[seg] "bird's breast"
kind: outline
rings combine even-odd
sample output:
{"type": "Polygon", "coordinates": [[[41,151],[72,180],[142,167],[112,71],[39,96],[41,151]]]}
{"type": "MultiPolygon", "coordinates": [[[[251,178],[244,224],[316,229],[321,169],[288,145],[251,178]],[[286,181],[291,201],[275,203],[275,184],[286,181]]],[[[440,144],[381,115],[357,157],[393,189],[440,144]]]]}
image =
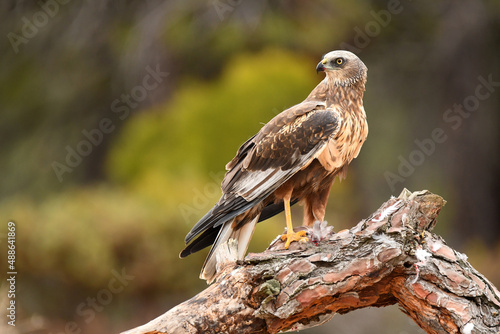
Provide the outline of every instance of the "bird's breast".
{"type": "Polygon", "coordinates": [[[335,135],[330,138],[322,151],[318,156],[317,159],[326,171],[336,174],[340,173],[340,177],[343,177],[345,173],[345,168],[353,159],[357,157],[362,146],[367,136],[368,128],[364,111],[361,106],[360,113],[348,113],[346,112],[341,115],[341,120],[339,128],[335,135]],[[339,172],[344,170],[344,174],[339,172]]]}

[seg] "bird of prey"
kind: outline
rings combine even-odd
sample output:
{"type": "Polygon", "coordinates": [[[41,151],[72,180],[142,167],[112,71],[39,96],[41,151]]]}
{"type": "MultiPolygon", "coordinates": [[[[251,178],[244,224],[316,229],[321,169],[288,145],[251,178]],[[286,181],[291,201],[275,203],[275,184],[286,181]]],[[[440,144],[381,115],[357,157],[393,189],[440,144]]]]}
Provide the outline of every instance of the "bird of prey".
{"type": "Polygon", "coordinates": [[[227,171],[221,185],[222,196],[212,209],[195,225],[185,238],[186,245],[191,242],[181,253],[180,258],[185,257],[208,246],[213,245],[204,263],[200,277],[210,282],[215,278],[217,261],[215,254],[218,247],[232,238],[238,240],[238,259],[242,260],[246,252],[256,224],[285,210],[286,232],[282,237],[287,249],[292,241],[307,241],[306,231],[293,232],[290,206],[298,202],[304,205],[303,225],[311,227],[316,220],[323,221],[330,190],[335,178],[345,178],[348,164],[357,156],[369,132],[362,100],[367,76],[367,68],[357,56],[348,51],[338,50],[327,53],[317,65],[316,72],[325,72],[326,76],[314,89],[304,101],[278,114],[240,147],[236,155],[226,166],[227,171]]]}

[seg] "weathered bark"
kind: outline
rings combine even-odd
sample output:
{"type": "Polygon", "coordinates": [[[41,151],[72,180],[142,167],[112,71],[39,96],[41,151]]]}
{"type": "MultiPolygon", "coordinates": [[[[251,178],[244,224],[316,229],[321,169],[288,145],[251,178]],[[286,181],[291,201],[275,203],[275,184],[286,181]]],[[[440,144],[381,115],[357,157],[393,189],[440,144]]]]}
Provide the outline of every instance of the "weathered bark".
{"type": "MultiPolygon", "coordinates": [[[[445,201],[441,197],[425,191],[412,193],[405,190],[399,197],[390,199],[375,213],[351,229],[334,233],[323,224],[318,223],[309,231],[311,242],[303,244],[294,243],[285,251],[281,240],[275,240],[265,252],[258,254],[249,254],[241,264],[228,261],[215,283],[202,292],[141,327],[124,332],[128,334],[151,333],[275,333],[301,329],[318,325],[327,321],[336,313],[341,314],[368,306],[378,307],[396,304],[422,328],[428,333],[500,333],[500,292],[468,263],[466,256],[448,247],[442,238],[429,232],[436,223],[436,218],[445,201]]],[[[231,257],[231,245],[227,247],[228,252],[220,256],[231,257]]]]}

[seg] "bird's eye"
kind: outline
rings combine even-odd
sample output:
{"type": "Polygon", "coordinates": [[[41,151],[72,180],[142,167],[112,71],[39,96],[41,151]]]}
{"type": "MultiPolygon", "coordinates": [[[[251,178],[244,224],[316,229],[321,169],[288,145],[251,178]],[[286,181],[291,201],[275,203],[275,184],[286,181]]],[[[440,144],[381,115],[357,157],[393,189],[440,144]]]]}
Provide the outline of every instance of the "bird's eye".
{"type": "Polygon", "coordinates": [[[337,65],[339,65],[343,64],[344,60],[341,58],[337,58],[335,61],[337,65]]]}

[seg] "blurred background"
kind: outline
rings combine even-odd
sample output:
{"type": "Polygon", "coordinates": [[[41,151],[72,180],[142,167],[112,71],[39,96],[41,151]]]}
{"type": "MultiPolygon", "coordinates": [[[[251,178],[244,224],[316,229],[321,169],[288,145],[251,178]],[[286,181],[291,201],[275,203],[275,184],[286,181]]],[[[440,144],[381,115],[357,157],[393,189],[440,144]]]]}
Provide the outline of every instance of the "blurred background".
{"type": "MultiPolygon", "coordinates": [[[[344,48],[355,52],[370,69],[364,102],[371,131],[359,157],[351,165],[346,181],[334,183],[326,218],[338,230],[351,227],[374,211],[392,195],[397,196],[405,186],[413,191],[427,189],[448,200],[435,229],[451,246],[468,255],[471,264],[500,287],[500,229],[499,218],[500,1],[482,1],[271,1],[207,0],[185,1],[96,1],[44,0],[40,1],[3,1],[0,5],[2,37],[0,41],[0,139],[0,201],[2,254],[6,254],[7,221],[15,221],[17,237],[16,328],[1,323],[1,333],[114,333],[145,323],[207,287],[197,276],[207,251],[179,260],[184,236],[218,199],[225,166],[240,145],[283,109],[302,101],[321,79],[314,68],[325,52],[344,48]]],[[[415,324],[395,307],[363,310],[335,317],[330,323],[303,333],[423,333],[415,324]]],[[[280,215],[257,227],[250,251],[262,251],[284,229],[284,217],[280,215]]],[[[2,279],[0,302],[4,311],[8,302],[6,281],[2,279]]],[[[2,255],[0,272],[7,272],[6,256],[2,255]]],[[[294,207],[295,221],[301,220],[301,207],[294,207]]]]}

